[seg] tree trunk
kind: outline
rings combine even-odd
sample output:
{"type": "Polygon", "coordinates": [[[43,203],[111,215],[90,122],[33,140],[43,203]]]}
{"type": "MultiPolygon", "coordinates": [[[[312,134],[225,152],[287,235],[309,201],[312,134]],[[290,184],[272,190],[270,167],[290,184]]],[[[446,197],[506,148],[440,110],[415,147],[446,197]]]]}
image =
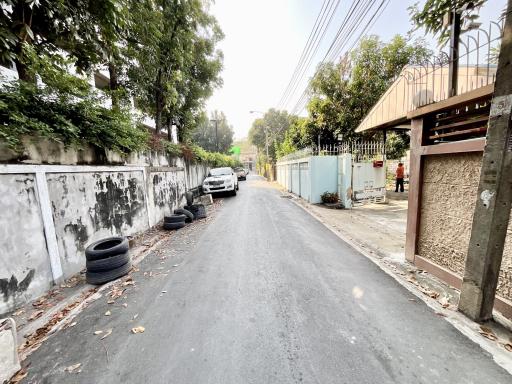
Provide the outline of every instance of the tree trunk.
{"type": "Polygon", "coordinates": [[[115,65],[111,60],[108,64],[109,76],[109,88],[111,92],[111,96],[112,106],[113,109],[118,109],[119,107],[119,95],[117,92],[119,88],[119,83],[117,69],[115,65]]]}
{"type": "Polygon", "coordinates": [[[167,121],[166,123],[167,129],[167,133],[168,141],[172,142],[172,121],[171,117],[167,117],[167,121]]]}
{"type": "MultiPolygon", "coordinates": [[[[20,33],[18,36],[19,40],[16,45],[14,50],[16,59],[14,60],[18,76],[20,80],[36,84],[36,77],[30,73],[29,69],[23,58],[23,43],[31,44],[32,41],[27,33],[20,33]]],[[[13,5],[14,23],[20,25],[26,25],[31,28],[32,26],[32,20],[33,12],[29,4],[26,1],[20,0],[13,5]]]]}
{"type": "Polygon", "coordinates": [[[162,92],[162,88],[161,79],[162,75],[161,73],[161,69],[158,69],[156,82],[155,87],[155,127],[157,135],[160,134],[162,126],[163,97],[162,92]]]}

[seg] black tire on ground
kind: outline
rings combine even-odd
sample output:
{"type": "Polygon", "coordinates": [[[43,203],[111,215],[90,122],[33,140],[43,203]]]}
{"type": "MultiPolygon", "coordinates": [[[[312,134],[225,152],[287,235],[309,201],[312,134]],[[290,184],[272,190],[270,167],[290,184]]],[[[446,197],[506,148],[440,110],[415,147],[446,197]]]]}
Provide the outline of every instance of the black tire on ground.
{"type": "Polygon", "coordinates": [[[207,217],[206,210],[205,206],[201,204],[197,204],[199,205],[196,205],[197,209],[195,214],[195,218],[198,219],[202,219],[207,217]]]}
{"type": "Polygon", "coordinates": [[[91,244],[86,248],[85,253],[87,260],[97,260],[105,258],[119,254],[124,253],[128,251],[129,247],[128,239],[125,237],[119,236],[115,236],[102,239],[91,244]]]}
{"type": "Polygon", "coordinates": [[[239,188],[239,183],[237,183],[236,189],[238,192],[239,188]]]}
{"type": "Polygon", "coordinates": [[[86,281],[91,284],[99,285],[116,279],[127,274],[131,268],[131,263],[127,263],[117,268],[106,271],[96,272],[92,272],[86,271],[86,281]]]}
{"type": "Polygon", "coordinates": [[[194,217],[195,220],[205,218],[207,217],[206,213],[206,209],[204,205],[202,204],[196,204],[189,206],[187,206],[183,207],[193,213],[194,217]]]}
{"type": "Polygon", "coordinates": [[[234,188],[233,191],[232,190],[230,194],[233,196],[236,196],[237,194],[237,188],[234,188]]]}
{"type": "Polygon", "coordinates": [[[86,261],[86,265],[87,271],[91,272],[95,272],[108,271],[119,267],[129,262],[130,260],[129,251],[120,254],[96,260],[90,260],[86,261]]]}
{"type": "Polygon", "coordinates": [[[184,221],[180,222],[176,222],[172,223],[164,222],[163,227],[164,229],[169,230],[174,230],[182,228],[186,225],[184,221]]]}
{"type": "Polygon", "coordinates": [[[178,214],[187,216],[185,222],[189,223],[193,221],[194,219],[194,214],[188,210],[187,210],[183,208],[178,208],[174,210],[175,215],[176,214],[178,214]]]}
{"type": "Polygon", "coordinates": [[[183,214],[173,214],[169,216],[164,216],[164,223],[176,223],[185,222],[185,221],[187,218],[187,216],[183,214]]]}

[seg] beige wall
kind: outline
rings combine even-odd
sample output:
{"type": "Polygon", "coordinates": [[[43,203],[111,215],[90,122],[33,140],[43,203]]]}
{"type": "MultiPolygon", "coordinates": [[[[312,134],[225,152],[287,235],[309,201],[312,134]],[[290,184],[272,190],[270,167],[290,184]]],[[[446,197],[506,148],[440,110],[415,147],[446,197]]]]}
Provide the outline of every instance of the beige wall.
{"type": "MultiPolygon", "coordinates": [[[[481,165],[481,153],[437,155],[426,157],[424,165],[424,174],[418,246],[418,255],[430,260],[462,277],[464,270],[465,260],[471,232],[473,210],[475,205],[481,165]]],[[[498,295],[508,299],[512,299],[512,219],[509,225],[498,288],[498,295]]]]}

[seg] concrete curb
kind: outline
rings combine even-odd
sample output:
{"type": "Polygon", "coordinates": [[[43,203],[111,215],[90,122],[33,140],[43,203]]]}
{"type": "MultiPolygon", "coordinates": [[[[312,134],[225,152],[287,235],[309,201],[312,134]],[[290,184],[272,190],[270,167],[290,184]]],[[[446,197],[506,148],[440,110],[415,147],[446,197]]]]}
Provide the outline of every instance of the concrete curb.
{"type": "MultiPolygon", "coordinates": [[[[481,336],[479,332],[480,325],[470,320],[459,312],[443,308],[437,301],[427,296],[421,292],[412,284],[400,275],[398,275],[382,260],[376,259],[376,253],[370,253],[367,248],[357,242],[350,239],[339,231],[333,228],[320,217],[313,212],[297,202],[295,196],[291,195],[293,204],[301,208],[339,238],[374,263],[383,271],[411,293],[444,318],[460,332],[491,355],[496,363],[512,375],[512,354],[489,340],[481,336]]],[[[382,256],[383,252],[378,252],[382,256]]],[[[286,195],[289,193],[281,193],[286,195]]]]}

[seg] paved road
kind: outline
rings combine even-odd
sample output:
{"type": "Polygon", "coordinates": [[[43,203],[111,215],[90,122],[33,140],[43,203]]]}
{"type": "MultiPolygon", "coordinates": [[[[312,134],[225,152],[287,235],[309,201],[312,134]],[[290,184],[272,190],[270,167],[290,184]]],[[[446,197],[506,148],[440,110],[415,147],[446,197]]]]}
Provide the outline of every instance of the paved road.
{"type": "Polygon", "coordinates": [[[225,199],[224,205],[215,218],[191,235],[178,236],[160,252],[145,260],[139,273],[134,276],[138,286],[127,293],[127,307],[107,305],[106,299],[99,299],[77,318],[78,325],[52,336],[30,359],[29,383],[171,383],[175,384],[358,383],[512,383],[512,378],[492,361],[489,356],[421,302],[409,300],[414,297],[388,276],[275,190],[252,178],[242,184],[238,197],[225,199]],[[142,273],[159,268],[162,255],[169,255],[165,263],[180,263],[177,271],[166,276],[143,277],[142,273]],[[103,341],[92,335],[93,330],[113,328],[113,333],[103,341]],[[82,363],[80,374],[65,373],[62,369],[76,363],[82,363]],[[128,330],[135,325],[142,325],[147,329],[144,334],[132,335],[128,330]],[[103,316],[107,309],[112,309],[112,316],[103,316]],[[135,313],[139,314],[136,321],[130,321],[135,313]]]}

